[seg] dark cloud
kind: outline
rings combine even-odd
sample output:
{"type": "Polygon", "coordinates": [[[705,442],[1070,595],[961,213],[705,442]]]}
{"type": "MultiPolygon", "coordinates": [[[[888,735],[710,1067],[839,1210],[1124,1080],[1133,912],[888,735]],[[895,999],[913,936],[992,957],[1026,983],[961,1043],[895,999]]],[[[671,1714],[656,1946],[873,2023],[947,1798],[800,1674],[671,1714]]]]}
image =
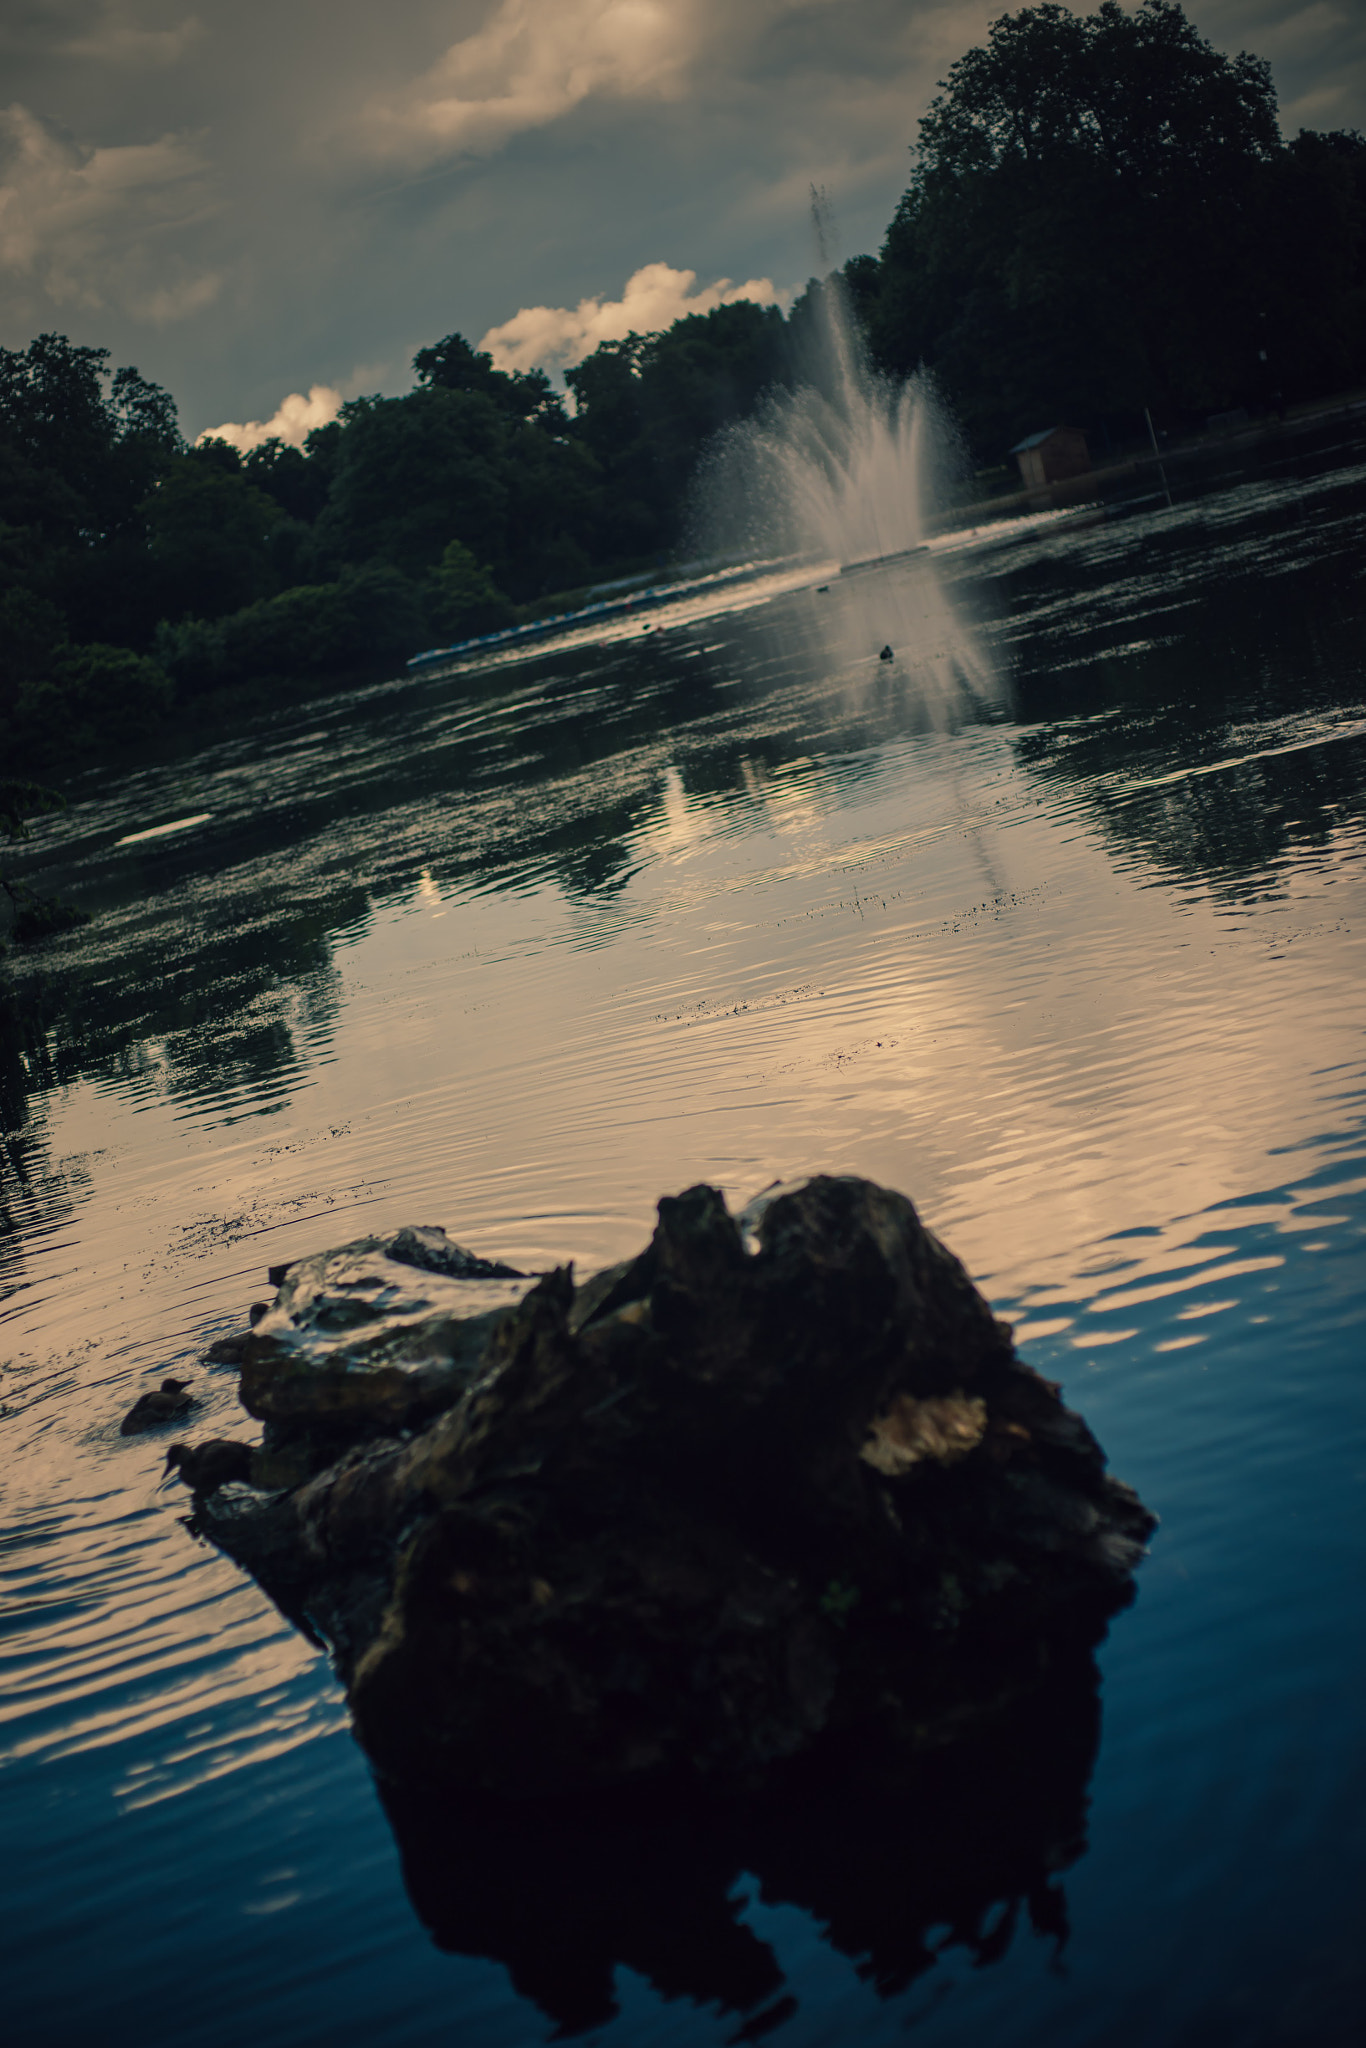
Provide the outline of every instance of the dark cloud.
{"type": "MultiPolygon", "coordinates": [[[[381,10],[370,0],[99,0],[11,0],[0,29],[9,110],[0,123],[0,339],[14,346],[46,326],[106,344],[176,391],[187,427],[271,414],[288,390],[402,388],[413,348],[457,327],[474,337],[526,307],[619,297],[630,275],[653,262],[696,271],[701,287],[723,277],[799,285],[813,265],[805,202],[813,182],[833,197],[844,253],[877,246],[903,184],[917,119],[952,59],[980,38],[1000,6],[969,0],[396,0],[381,10]]],[[[1272,59],[1288,127],[1366,125],[1366,20],[1358,0],[1191,0],[1190,15],[1221,49],[1250,48],[1272,59]]]]}

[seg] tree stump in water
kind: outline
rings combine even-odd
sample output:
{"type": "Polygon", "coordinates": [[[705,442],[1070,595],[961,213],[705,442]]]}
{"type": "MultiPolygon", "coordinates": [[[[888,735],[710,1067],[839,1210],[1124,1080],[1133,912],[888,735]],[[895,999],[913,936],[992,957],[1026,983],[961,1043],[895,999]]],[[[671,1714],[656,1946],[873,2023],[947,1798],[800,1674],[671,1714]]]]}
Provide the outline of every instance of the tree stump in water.
{"type": "Polygon", "coordinates": [[[267,1426],[250,1487],[227,1486],[199,1500],[197,1525],[252,1571],[283,1608],[326,1640],[345,1681],[359,1740],[385,1777],[512,1795],[580,1792],[684,1776],[754,1788],[797,1757],[866,1745],[916,1755],[1013,1711],[1127,1605],[1153,1517],[1107,1467],[1087,1426],[1015,1352],[1009,1332],[905,1197],[858,1178],[818,1177],[766,1192],[737,1218],[706,1185],[661,1201],[654,1238],[638,1257],[575,1286],[570,1268],[533,1278],[490,1267],[429,1229],[357,1244],[294,1265],[243,1345],[242,1401],[267,1426]]]}

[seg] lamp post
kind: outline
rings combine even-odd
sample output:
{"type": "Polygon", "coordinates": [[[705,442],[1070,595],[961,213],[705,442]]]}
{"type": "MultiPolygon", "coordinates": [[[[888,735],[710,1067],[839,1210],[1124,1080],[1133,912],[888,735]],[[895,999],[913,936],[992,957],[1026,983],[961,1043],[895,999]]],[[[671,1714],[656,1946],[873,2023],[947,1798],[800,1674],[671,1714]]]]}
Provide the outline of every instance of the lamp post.
{"type": "Polygon", "coordinates": [[[1161,453],[1149,408],[1145,404],[1144,417],[1147,425],[1151,443],[1169,508],[1174,505],[1168,481],[1161,458],[1161,453]]]}

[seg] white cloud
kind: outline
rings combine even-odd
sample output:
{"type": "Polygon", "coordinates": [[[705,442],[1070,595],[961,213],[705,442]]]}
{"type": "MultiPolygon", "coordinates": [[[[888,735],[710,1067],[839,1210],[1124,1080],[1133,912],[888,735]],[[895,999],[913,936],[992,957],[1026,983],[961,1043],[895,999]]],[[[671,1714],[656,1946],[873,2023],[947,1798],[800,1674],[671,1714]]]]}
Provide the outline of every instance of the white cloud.
{"type": "Polygon", "coordinates": [[[520,134],[548,126],[589,102],[676,103],[710,109],[744,104],[746,121],[765,136],[787,129],[797,141],[825,120],[828,95],[850,99],[855,136],[868,124],[888,118],[884,101],[894,101],[898,130],[907,129],[922,99],[925,69],[944,51],[949,62],[985,27],[992,0],[705,0],[483,0],[484,22],[396,89],[374,94],[343,127],[333,124],[328,144],[345,157],[355,149],[412,168],[492,154],[520,134]],[[914,81],[909,108],[906,90],[908,72],[914,81]]]}
{"type": "Polygon", "coordinates": [[[227,423],[206,429],[196,438],[200,441],[211,439],[223,440],[245,453],[275,437],[289,446],[301,447],[309,432],[330,422],[337,414],[343,401],[341,392],[331,386],[311,385],[307,398],[297,392],[291,393],[282,400],[274,415],[267,421],[254,420],[244,423],[227,423]]]}
{"type": "Polygon", "coordinates": [[[604,341],[660,331],[687,314],[703,314],[720,305],[746,299],[762,305],[785,304],[789,294],[779,291],[768,278],[752,279],[739,286],[724,278],[697,292],[697,273],[660,262],[643,266],[630,277],[619,300],[583,298],[575,308],[540,306],[525,308],[484,335],[478,346],[492,355],[496,367],[506,371],[525,371],[532,368],[561,369],[575,365],[604,341]]]}
{"type": "Polygon", "coordinates": [[[169,134],[152,143],[102,148],[82,148],[32,111],[16,103],[0,111],[0,270],[13,294],[25,280],[52,303],[95,309],[114,304],[139,319],[162,324],[204,307],[217,293],[221,281],[213,272],[195,271],[174,251],[162,247],[167,231],[186,228],[213,211],[202,158],[190,138],[169,134]]]}
{"type": "Polygon", "coordinates": [[[592,96],[630,98],[673,97],[681,90],[687,68],[701,46],[711,8],[707,0],[500,0],[481,29],[453,44],[435,64],[394,97],[374,99],[363,112],[362,133],[378,154],[418,162],[453,154],[483,154],[498,148],[516,133],[549,124],[592,96]]]}

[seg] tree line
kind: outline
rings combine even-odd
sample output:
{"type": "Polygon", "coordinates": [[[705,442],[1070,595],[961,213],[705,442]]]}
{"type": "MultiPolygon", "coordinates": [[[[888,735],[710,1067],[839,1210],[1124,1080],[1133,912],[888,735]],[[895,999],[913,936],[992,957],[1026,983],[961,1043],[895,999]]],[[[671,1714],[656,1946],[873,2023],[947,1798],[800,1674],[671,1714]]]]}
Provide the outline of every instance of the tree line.
{"type": "Polygon", "coordinates": [[[417,352],[405,396],[356,398],[299,449],[272,440],[244,455],[222,441],[186,445],[171,396],[99,350],[51,333],[0,357],[0,760],[8,772],[57,775],[82,760],[143,743],[168,721],[204,707],[225,716],[252,694],[386,672],[419,648],[495,629],[571,592],[662,564],[679,543],[698,457],[713,437],[810,373],[810,337],[822,292],[844,294],[875,367],[893,376],[930,368],[982,462],[995,463],[1021,434],[1065,420],[1109,439],[1130,435],[1146,407],[1173,429],[1238,406],[1265,411],[1366,379],[1366,140],[1354,131],[1281,138],[1268,66],[1213,51],[1172,0],[1145,0],[1133,15],[1106,0],[1089,16],[1049,3],[1005,15],[953,67],[920,126],[911,179],[878,256],[858,256],[799,298],[789,314],[743,301],[679,320],[665,332],[605,343],[567,375],[567,402],[543,373],[505,374],[457,333],[417,352]]]}
{"type": "Polygon", "coordinates": [[[689,479],[703,444],[785,374],[792,326],[777,309],[740,302],[678,321],[666,333],[609,343],[568,375],[573,415],[543,373],[505,374],[457,333],[416,354],[414,387],[401,398],[358,397],[296,449],[273,439],[243,455],[221,439],[186,445],[171,397],[130,369],[111,370],[108,351],[43,334],[22,351],[0,350],[0,754],[9,768],[51,773],[98,752],[138,744],[171,716],[206,702],[226,708],[247,688],[383,673],[423,646],[497,628],[568,591],[659,564],[676,543],[689,479]]]}

